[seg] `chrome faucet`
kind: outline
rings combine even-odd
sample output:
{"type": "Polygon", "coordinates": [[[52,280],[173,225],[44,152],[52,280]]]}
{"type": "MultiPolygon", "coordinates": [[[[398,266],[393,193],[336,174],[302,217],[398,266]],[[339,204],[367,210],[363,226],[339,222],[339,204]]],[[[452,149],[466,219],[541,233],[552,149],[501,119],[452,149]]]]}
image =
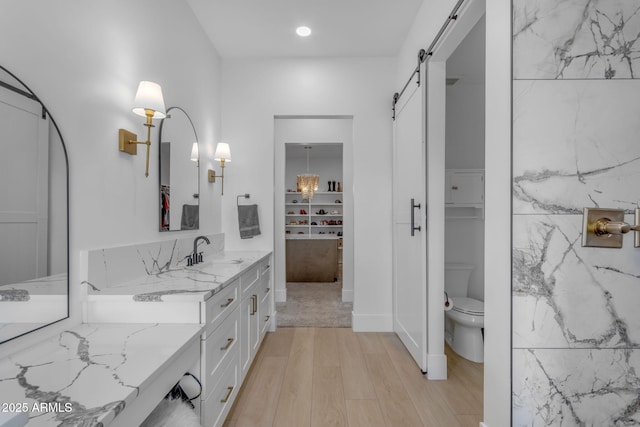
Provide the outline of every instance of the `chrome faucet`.
{"type": "Polygon", "coordinates": [[[201,252],[197,253],[198,243],[201,240],[205,240],[206,244],[210,244],[210,240],[205,236],[199,236],[194,239],[193,248],[193,252],[191,256],[187,260],[187,265],[190,266],[203,262],[203,253],[201,252]]]}

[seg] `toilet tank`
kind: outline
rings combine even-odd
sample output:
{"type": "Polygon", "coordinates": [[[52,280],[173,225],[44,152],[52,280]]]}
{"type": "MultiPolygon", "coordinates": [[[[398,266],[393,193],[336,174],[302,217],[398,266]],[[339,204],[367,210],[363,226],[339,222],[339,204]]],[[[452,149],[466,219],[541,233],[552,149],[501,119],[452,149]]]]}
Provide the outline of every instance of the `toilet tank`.
{"type": "Polygon", "coordinates": [[[476,265],[463,263],[445,263],[445,291],[452,297],[466,297],[467,295],[470,277],[476,265]]]}

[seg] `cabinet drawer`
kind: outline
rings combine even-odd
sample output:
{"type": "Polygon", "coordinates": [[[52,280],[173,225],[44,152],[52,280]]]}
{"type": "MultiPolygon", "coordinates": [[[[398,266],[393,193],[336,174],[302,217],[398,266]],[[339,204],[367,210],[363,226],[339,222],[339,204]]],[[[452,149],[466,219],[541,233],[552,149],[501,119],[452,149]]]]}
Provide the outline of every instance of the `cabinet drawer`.
{"type": "Polygon", "coordinates": [[[272,307],[269,299],[267,294],[267,297],[261,305],[259,313],[260,317],[260,333],[261,339],[265,335],[268,329],[272,315],[272,307]]]}
{"type": "Polygon", "coordinates": [[[203,348],[201,361],[202,367],[202,382],[204,390],[210,390],[217,381],[219,374],[220,367],[225,365],[227,360],[235,356],[240,345],[239,328],[239,315],[240,311],[237,309],[232,312],[216,330],[211,334],[207,338],[203,343],[203,348]]]}
{"type": "Polygon", "coordinates": [[[269,280],[263,280],[260,285],[258,289],[258,296],[262,306],[266,303],[266,302],[271,293],[271,285],[269,280]]]}
{"type": "Polygon", "coordinates": [[[266,273],[270,272],[270,266],[271,268],[270,261],[270,257],[260,262],[260,270],[263,275],[266,273]]]}
{"type": "Polygon", "coordinates": [[[254,265],[241,275],[240,282],[241,280],[242,296],[243,299],[252,292],[252,289],[258,281],[260,276],[259,273],[260,265],[254,265]]]}
{"type": "Polygon", "coordinates": [[[203,403],[201,412],[202,416],[201,419],[203,427],[215,427],[222,426],[228,413],[239,390],[239,358],[235,357],[230,360],[230,362],[221,373],[219,381],[203,403]]]}
{"type": "Polygon", "coordinates": [[[236,279],[229,285],[219,293],[208,300],[204,302],[205,308],[204,312],[205,314],[204,319],[202,319],[202,323],[206,324],[203,336],[205,338],[212,333],[229,314],[239,306],[239,279],[236,279]]]}

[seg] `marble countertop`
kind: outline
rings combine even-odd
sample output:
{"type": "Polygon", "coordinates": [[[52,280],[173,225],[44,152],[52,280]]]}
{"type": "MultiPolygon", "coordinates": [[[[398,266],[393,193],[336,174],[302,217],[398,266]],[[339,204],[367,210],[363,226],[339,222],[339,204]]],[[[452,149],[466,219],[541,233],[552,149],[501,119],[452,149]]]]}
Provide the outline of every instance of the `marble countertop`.
{"type": "Polygon", "coordinates": [[[142,393],[155,375],[162,371],[179,356],[182,349],[199,338],[202,324],[82,324],[59,334],[37,345],[0,360],[0,404],[7,405],[8,412],[18,412],[18,408],[27,409],[30,414],[29,426],[88,426],[107,425],[142,393]]]}
{"type": "Polygon", "coordinates": [[[12,284],[0,285],[0,302],[21,302],[28,301],[36,297],[60,297],[66,300],[66,296],[68,292],[68,277],[66,273],[62,273],[56,275],[48,276],[12,284]]]}
{"type": "Polygon", "coordinates": [[[99,290],[87,282],[88,289],[87,300],[91,301],[120,300],[124,297],[139,302],[188,301],[198,300],[203,301],[208,299],[241,274],[243,270],[258,262],[270,254],[270,251],[224,251],[214,255],[202,263],[189,267],[183,266],[177,267],[153,274],[115,286],[99,290]]]}

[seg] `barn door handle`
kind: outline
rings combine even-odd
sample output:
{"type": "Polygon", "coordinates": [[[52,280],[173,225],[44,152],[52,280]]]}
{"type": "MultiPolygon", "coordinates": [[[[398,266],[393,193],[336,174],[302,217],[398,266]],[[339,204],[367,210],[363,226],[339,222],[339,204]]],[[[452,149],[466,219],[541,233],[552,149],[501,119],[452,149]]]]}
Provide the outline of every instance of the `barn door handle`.
{"type": "Polygon", "coordinates": [[[413,197],[411,200],[411,236],[415,236],[415,231],[421,231],[421,226],[415,226],[415,208],[421,209],[421,203],[415,204],[415,200],[413,197]]]}

